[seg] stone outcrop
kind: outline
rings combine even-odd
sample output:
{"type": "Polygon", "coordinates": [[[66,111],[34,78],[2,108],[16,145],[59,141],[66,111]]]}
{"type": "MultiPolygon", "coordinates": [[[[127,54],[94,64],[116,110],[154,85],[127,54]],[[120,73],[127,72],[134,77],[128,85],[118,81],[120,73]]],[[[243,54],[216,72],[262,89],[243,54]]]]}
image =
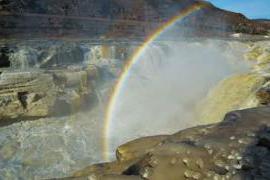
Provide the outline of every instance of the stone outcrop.
{"type": "Polygon", "coordinates": [[[198,179],[231,179],[235,180],[246,179],[269,179],[270,158],[270,151],[269,147],[270,141],[270,107],[263,107],[261,108],[249,109],[241,111],[235,111],[227,114],[221,123],[197,127],[181,131],[175,134],[168,136],[164,136],[150,137],[138,139],[123,145],[117,149],[117,161],[111,163],[99,164],[88,167],[81,171],[76,172],[73,177],[66,179],[95,179],[99,180],[124,179],[132,179],[136,180],[145,179],[153,180],[198,179]]]}
{"type": "Polygon", "coordinates": [[[17,118],[20,117],[28,118],[35,117],[44,117],[55,114],[69,113],[74,112],[82,108],[82,104],[87,103],[83,101],[89,97],[93,97],[93,90],[90,79],[96,76],[96,69],[93,67],[86,70],[66,70],[62,69],[46,71],[39,70],[17,71],[3,71],[0,77],[0,119],[4,120],[17,118]]]}
{"type": "Polygon", "coordinates": [[[55,101],[56,97],[56,88],[53,82],[53,77],[47,74],[42,74],[31,72],[16,72],[12,73],[2,73],[1,75],[0,90],[1,88],[0,95],[0,100],[1,104],[0,109],[0,115],[1,119],[16,118],[22,115],[32,117],[45,116],[49,114],[50,109],[53,105],[55,101]]]}

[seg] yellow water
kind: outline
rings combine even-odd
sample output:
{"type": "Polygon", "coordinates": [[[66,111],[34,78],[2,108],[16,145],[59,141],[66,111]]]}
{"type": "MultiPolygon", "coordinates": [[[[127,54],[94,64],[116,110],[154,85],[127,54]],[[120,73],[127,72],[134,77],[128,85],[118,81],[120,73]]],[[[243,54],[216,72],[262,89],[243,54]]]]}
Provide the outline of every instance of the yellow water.
{"type": "Polygon", "coordinates": [[[236,110],[254,107],[256,107],[260,104],[256,98],[256,93],[259,88],[262,87],[267,80],[259,74],[251,73],[249,74],[244,74],[236,75],[224,80],[217,85],[208,95],[204,100],[200,102],[197,108],[198,118],[201,122],[206,123],[212,123],[216,122],[221,121],[226,113],[231,111],[236,110]]]}

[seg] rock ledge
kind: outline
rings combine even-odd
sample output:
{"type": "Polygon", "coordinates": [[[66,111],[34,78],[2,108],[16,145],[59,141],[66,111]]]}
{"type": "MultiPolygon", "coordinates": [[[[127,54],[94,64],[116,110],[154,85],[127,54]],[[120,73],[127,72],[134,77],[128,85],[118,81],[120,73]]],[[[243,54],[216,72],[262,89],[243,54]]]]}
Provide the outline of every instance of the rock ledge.
{"type": "Polygon", "coordinates": [[[235,180],[240,179],[268,179],[270,176],[269,167],[270,169],[270,107],[257,108],[231,112],[226,115],[223,121],[217,124],[202,126],[184,130],[172,135],[141,138],[120,146],[117,150],[117,162],[93,165],[75,173],[74,176],[66,179],[99,179],[104,180],[119,179],[136,180],[145,179],[150,180],[201,179],[231,179],[235,180]]]}

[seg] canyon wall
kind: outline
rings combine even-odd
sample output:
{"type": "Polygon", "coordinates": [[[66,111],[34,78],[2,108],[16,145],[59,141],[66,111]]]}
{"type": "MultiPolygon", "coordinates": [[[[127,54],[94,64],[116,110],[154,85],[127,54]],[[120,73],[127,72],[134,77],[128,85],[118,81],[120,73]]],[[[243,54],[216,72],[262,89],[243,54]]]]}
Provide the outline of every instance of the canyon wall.
{"type": "Polygon", "coordinates": [[[244,15],[237,13],[229,12],[215,7],[211,4],[204,1],[194,0],[177,0],[155,1],[155,2],[144,0],[136,1],[108,0],[97,1],[89,0],[85,1],[77,0],[73,0],[55,1],[51,0],[39,1],[28,0],[20,1],[1,0],[0,5],[0,25],[1,29],[0,34],[1,38],[42,38],[63,39],[67,38],[78,39],[88,38],[95,39],[114,39],[118,38],[129,39],[144,39],[161,25],[180,12],[190,8],[194,10],[193,6],[202,7],[202,9],[196,11],[183,19],[178,25],[178,29],[176,33],[166,38],[173,39],[178,37],[179,33],[183,33],[187,36],[222,36],[226,37],[230,33],[241,33],[266,35],[268,33],[269,23],[265,21],[264,22],[247,19],[244,15]]]}

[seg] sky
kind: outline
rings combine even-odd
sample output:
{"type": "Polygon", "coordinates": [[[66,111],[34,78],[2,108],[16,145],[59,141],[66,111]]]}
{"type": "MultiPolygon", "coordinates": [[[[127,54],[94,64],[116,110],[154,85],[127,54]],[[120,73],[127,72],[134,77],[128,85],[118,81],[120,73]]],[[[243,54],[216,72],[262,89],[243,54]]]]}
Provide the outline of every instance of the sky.
{"type": "Polygon", "coordinates": [[[247,17],[253,19],[259,18],[266,19],[270,19],[270,0],[207,0],[212,3],[219,8],[229,10],[235,12],[239,12],[243,14],[247,17]]]}

